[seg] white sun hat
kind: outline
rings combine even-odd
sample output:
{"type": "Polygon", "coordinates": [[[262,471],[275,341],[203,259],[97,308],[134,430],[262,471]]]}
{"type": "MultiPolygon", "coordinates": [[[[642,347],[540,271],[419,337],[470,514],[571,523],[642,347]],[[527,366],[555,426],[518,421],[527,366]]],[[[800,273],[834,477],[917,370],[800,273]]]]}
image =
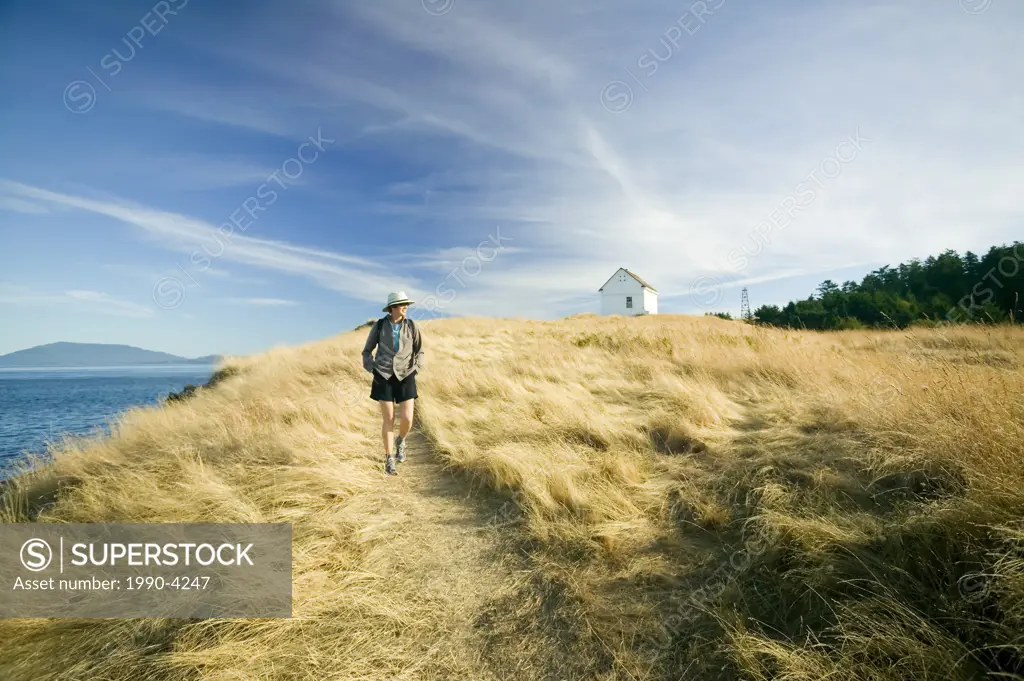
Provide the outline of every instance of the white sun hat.
{"type": "Polygon", "coordinates": [[[389,292],[386,305],[381,310],[388,313],[390,307],[397,304],[412,304],[415,302],[407,298],[405,291],[389,292]]]}

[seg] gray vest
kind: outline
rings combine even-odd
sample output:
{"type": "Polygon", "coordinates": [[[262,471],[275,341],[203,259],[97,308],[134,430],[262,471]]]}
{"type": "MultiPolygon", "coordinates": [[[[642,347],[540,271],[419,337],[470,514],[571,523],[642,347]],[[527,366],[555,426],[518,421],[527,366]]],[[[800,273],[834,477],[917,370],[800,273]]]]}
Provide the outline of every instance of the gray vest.
{"type": "Polygon", "coordinates": [[[423,368],[422,336],[411,319],[407,318],[401,323],[399,347],[396,353],[393,340],[393,326],[388,315],[372,326],[362,353],[364,368],[368,371],[375,370],[385,378],[389,378],[393,375],[400,380],[423,368]],[[371,355],[375,346],[377,352],[371,355]]]}

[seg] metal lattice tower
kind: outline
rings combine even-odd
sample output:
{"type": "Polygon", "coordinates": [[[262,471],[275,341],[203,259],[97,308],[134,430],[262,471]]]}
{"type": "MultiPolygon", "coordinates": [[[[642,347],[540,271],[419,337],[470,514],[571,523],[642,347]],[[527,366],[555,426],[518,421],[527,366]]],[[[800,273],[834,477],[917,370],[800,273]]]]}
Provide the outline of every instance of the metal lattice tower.
{"type": "Polygon", "coordinates": [[[749,301],[747,288],[743,287],[741,293],[741,318],[746,320],[751,318],[751,315],[749,301]]]}

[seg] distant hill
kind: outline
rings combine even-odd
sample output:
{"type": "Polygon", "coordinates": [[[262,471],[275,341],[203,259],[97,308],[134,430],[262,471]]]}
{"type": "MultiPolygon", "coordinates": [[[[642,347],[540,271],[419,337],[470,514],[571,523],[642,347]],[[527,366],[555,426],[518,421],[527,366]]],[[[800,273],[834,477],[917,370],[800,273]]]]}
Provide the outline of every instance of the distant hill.
{"type": "Polygon", "coordinates": [[[0,368],[57,367],[90,367],[191,364],[203,365],[216,363],[220,357],[213,355],[190,359],[162,352],[151,351],[129,345],[59,342],[26,349],[0,356],[0,368]]]}

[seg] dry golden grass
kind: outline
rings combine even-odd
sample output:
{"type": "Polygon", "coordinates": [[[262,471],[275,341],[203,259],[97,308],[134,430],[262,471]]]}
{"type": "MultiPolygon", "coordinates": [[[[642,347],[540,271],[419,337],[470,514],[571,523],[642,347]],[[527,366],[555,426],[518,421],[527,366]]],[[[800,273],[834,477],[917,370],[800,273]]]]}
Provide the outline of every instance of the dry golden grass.
{"type": "Polygon", "coordinates": [[[369,392],[359,355],[366,329],[321,342],[227,362],[234,375],[187,402],[127,413],[110,439],[66,445],[51,466],[21,476],[2,498],[5,522],[165,521],[292,522],[294,530],[294,613],[293,620],[12,620],[1,622],[0,677],[15,679],[310,679],[828,679],[845,680],[1024,678],[1024,332],[991,328],[817,334],[757,328],[726,320],[665,315],[631,318],[580,315],[556,322],[468,319],[421,321],[430,364],[419,380],[416,441],[398,479],[382,476],[376,405],[366,397],[353,408],[338,408],[353,391],[369,392]]]}

